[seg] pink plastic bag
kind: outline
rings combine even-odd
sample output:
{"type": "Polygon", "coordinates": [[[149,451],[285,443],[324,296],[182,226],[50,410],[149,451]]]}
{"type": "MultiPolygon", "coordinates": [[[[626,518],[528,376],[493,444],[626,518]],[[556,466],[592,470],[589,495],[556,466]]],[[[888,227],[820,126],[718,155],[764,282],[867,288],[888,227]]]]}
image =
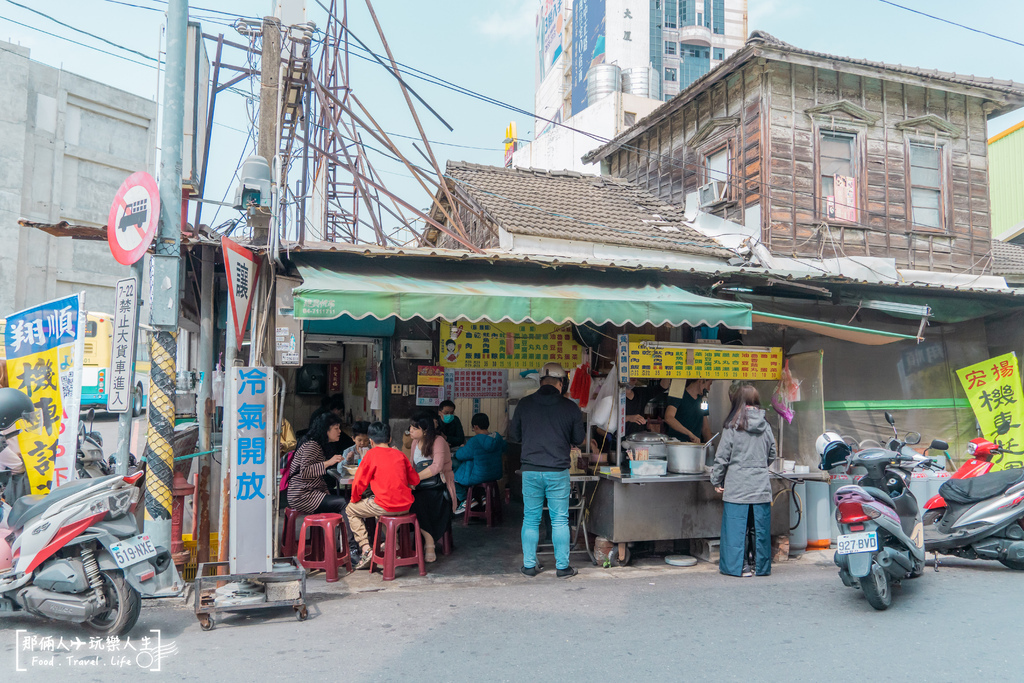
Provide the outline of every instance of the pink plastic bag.
{"type": "Polygon", "coordinates": [[[792,405],[799,395],[799,382],[793,378],[788,366],[788,358],[785,362],[781,378],[776,387],[772,395],[771,404],[778,414],[787,421],[785,423],[791,423],[794,416],[792,405]]]}

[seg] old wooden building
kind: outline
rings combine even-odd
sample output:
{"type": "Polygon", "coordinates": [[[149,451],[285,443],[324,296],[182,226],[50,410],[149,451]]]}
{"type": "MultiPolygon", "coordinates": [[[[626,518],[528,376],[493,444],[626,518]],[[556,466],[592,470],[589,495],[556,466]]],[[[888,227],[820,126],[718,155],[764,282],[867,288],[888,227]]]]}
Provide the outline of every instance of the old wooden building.
{"type": "Polygon", "coordinates": [[[988,186],[987,119],[1020,107],[1024,101],[1024,84],[835,56],[799,49],[762,32],[754,32],[743,49],[619,137],[585,156],[585,162],[601,161],[605,173],[635,182],[663,200],[682,206],[688,194],[703,210],[744,225],[776,255],[808,257],[873,256],[893,258],[899,268],[972,273],[991,273],[991,225],[988,186]]]}

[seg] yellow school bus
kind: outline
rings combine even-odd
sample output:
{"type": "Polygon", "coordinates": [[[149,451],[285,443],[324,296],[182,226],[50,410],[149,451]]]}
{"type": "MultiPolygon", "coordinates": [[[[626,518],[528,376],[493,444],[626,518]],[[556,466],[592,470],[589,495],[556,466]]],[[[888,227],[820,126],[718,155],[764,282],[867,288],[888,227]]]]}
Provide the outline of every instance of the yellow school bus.
{"type": "MultiPolygon", "coordinates": [[[[106,408],[108,388],[107,383],[110,372],[109,367],[114,336],[113,315],[99,312],[88,312],[84,345],[81,404],[83,408],[92,407],[106,408]]],[[[140,325],[136,349],[135,382],[131,397],[132,415],[140,415],[146,407],[151,363],[149,353],[149,347],[151,328],[145,325],[140,325]]]]}

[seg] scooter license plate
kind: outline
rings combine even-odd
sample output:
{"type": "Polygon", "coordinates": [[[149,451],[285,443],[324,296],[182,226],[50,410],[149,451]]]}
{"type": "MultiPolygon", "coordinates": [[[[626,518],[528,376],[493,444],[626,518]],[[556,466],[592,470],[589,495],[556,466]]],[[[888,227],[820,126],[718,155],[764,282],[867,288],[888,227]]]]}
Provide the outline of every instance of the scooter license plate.
{"type": "Polygon", "coordinates": [[[837,539],[837,552],[841,555],[845,555],[855,553],[876,551],[878,548],[877,532],[865,532],[861,533],[839,535],[837,539]]]}
{"type": "Polygon", "coordinates": [[[143,534],[111,545],[110,549],[117,564],[120,568],[125,568],[146,560],[157,555],[156,549],[149,535],[143,534]]]}

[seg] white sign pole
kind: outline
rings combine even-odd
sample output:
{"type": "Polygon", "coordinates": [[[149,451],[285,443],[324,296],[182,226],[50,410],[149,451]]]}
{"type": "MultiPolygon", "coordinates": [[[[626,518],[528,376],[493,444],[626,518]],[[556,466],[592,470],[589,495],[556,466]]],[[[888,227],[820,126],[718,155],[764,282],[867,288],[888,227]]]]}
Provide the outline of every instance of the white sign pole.
{"type": "Polygon", "coordinates": [[[273,554],[271,515],[276,487],[271,449],[276,447],[274,436],[273,375],[267,367],[237,367],[227,369],[226,383],[232,399],[231,406],[227,407],[225,436],[228,440],[226,455],[230,469],[230,503],[229,564],[231,574],[270,572],[273,554]]]}
{"type": "Polygon", "coordinates": [[[116,452],[116,473],[122,475],[127,474],[131,441],[132,421],[135,416],[134,405],[135,370],[138,336],[139,289],[141,285],[142,265],[145,261],[141,259],[131,266],[132,277],[120,280],[116,283],[115,305],[113,316],[114,327],[109,372],[107,410],[119,413],[118,436],[116,452]]]}

